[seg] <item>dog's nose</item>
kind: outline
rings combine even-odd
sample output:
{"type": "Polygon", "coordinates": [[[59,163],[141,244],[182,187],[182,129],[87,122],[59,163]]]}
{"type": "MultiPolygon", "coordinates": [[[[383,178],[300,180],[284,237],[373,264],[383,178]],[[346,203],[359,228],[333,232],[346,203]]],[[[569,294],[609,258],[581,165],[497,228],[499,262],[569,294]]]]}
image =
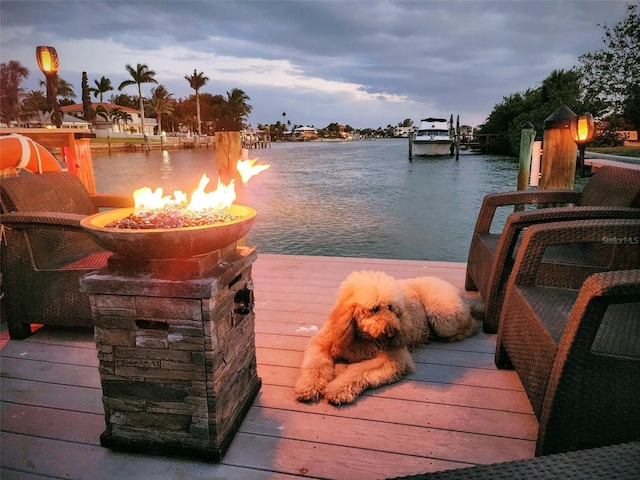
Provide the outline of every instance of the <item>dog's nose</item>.
{"type": "Polygon", "coordinates": [[[390,325],[386,325],[385,328],[385,335],[389,338],[394,338],[397,334],[397,330],[394,326],[390,325]]]}

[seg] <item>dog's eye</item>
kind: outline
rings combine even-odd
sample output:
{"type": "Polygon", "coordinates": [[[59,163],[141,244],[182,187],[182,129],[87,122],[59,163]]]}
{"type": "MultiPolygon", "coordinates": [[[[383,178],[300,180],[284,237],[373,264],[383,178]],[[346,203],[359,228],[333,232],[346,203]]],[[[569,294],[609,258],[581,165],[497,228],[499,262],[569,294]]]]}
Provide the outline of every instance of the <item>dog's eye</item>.
{"type": "Polygon", "coordinates": [[[393,311],[393,306],[390,304],[387,306],[389,311],[393,311]]]}
{"type": "Polygon", "coordinates": [[[375,314],[376,312],[377,314],[380,309],[379,305],[374,305],[376,306],[372,307],[371,311],[375,314]]]}

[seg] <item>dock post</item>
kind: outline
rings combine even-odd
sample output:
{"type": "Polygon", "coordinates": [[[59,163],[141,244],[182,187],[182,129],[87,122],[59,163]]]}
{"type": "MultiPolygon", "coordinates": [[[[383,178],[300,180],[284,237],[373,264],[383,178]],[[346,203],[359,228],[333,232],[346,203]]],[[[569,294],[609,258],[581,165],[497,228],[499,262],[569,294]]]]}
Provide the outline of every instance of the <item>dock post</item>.
{"type": "Polygon", "coordinates": [[[230,121],[221,125],[217,125],[216,133],[215,156],[216,168],[221,181],[225,184],[229,184],[230,180],[235,180],[236,184],[236,190],[241,183],[239,174],[237,170],[237,161],[242,158],[242,149],[241,126],[239,122],[234,122],[230,121]]]}
{"type": "Polygon", "coordinates": [[[459,159],[460,143],[460,126],[459,115],[457,115],[456,122],[456,133],[455,138],[456,144],[455,148],[456,154],[456,161],[460,160],[459,159]]]}
{"type": "Polygon", "coordinates": [[[412,152],[412,144],[414,133],[410,132],[409,131],[408,138],[409,142],[408,151],[409,157],[409,161],[412,162],[412,157],[413,159],[412,152]]]}
{"type": "MultiPolygon", "coordinates": [[[[517,180],[517,190],[526,190],[528,184],[531,167],[531,159],[533,143],[535,139],[536,132],[532,123],[528,121],[523,126],[521,132],[518,175],[517,180]]],[[[514,211],[520,211],[524,210],[524,205],[514,205],[514,211]]]]}
{"type": "Polygon", "coordinates": [[[565,105],[559,108],[544,121],[543,128],[543,154],[540,185],[540,189],[573,189],[576,170],[577,146],[571,135],[570,128],[571,119],[577,115],[567,106],[565,105]]]}

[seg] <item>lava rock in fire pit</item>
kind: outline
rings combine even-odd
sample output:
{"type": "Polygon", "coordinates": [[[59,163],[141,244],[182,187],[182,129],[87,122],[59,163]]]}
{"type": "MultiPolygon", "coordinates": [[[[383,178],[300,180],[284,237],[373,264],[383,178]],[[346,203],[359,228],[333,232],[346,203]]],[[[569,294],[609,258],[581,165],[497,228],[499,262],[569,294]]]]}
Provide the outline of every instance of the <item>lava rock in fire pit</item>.
{"type": "Polygon", "coordinates": [[[108,228],[131,229],[165,229],[189,227],[201,226],[230,221],[240,217],[229,213],[223,210],[205,209],[195,211],[187,210],[180,206],[172,205],[174,206],[166,206],[161,209],[151,209],[133,213],[123,218],[107,224],[104,226],[108,228]]]}

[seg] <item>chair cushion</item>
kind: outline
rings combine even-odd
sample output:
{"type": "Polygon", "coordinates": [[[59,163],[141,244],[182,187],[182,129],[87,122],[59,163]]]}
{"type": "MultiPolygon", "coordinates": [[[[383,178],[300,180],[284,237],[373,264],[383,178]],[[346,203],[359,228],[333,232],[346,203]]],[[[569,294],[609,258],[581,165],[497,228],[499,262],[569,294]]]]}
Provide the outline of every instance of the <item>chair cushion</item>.
{"type": "Polygon", "coordinates": [[[597,334],[593,344],[592,353],[599,355],[621,357],[632,359],[640,360],[640,301],[635,303],[610,305],[602,320],[601,326],[597,334]]]}

